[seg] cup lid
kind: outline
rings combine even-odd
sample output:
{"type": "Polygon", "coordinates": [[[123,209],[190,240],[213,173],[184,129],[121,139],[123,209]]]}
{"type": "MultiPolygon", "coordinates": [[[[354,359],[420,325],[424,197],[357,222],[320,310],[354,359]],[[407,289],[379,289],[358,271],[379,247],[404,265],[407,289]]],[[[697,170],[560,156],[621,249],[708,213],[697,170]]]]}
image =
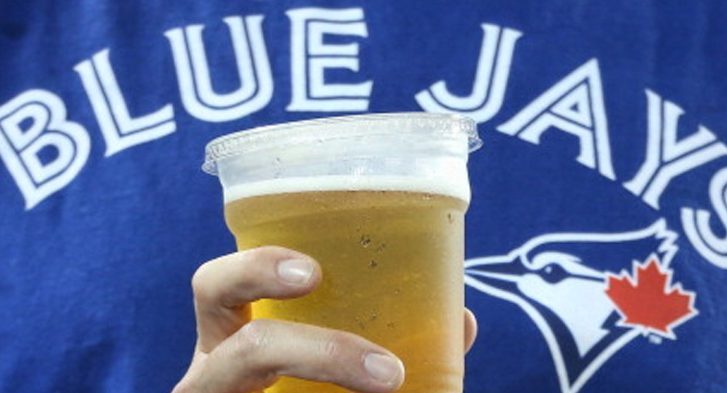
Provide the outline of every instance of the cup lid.
{"type": "Polygon", "coordinates": [[[466,137],[469,152],[475,151],[483,145],[477,133],[476,123],[472,119],[456,114],[440,114],[420,112],[407,112],[405,113],[385,113],[331,117],[284,123],[259,127],[236,132],[216,138],[207,144],[205,151],[205,160],[201,169],[210,174],[217,175],[217,164],[220,160],[282,145],[299,146],[306,144],[321,144],[332,139],[351,138],[396,132],[400,134],[413,134],[428,133],[433,137],[466,137]]]}

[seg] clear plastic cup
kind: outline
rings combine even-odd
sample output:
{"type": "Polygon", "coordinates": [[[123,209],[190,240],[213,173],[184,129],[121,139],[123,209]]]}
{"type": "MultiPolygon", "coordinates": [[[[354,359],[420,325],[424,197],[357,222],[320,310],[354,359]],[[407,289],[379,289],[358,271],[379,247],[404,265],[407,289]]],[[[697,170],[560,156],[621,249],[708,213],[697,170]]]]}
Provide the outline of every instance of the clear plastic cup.
{"type": "MultiPolygon", "coordinates": [[[[271,318],[311,324],[353,332],[386,347],[402,359],[408,372],[401,393],[461,393],[463,374],[463,306],[464,215],[471,198],[466,165],[468,154],[481,146],[474,121],[460,116],[418,113],[349,116],[297,122],[257,128],[217,138],[208,144],[203,170],[218,175],[224,190],[225,219],[241,250],[267,245],[285,246],[313,256],[321,265],[324,279],[312,294],[295,300],[260,300],[253,305],[253,318],[271,318]]],[[[331,385],[282,377],[268,392],[281,393],[341,393],[347,390],[331,385]]]]}

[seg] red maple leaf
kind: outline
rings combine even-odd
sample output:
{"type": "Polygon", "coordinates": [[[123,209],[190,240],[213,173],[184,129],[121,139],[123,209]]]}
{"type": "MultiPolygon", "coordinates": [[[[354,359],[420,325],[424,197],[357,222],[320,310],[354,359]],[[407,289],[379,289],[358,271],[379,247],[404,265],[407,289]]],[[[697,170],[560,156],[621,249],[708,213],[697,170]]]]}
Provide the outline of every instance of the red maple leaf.
{"type": "Polygon", "coordinates": [[[606,293],[613,302],[622,317],[621,324],[627,326],[643,328],[645,333],[652,332],[668,338],[675,339],[673,328],[699,313],[694,307],[695,294],[690,291],[684,291],[679,283],[671,286],[671,278],[672,270],[667,268],[663,269],[656,257],[652,257],[648,262],[641,264],[634,262],[634,268],[633,277],[624,272],[619,276],[608,275],[606,293]]]}

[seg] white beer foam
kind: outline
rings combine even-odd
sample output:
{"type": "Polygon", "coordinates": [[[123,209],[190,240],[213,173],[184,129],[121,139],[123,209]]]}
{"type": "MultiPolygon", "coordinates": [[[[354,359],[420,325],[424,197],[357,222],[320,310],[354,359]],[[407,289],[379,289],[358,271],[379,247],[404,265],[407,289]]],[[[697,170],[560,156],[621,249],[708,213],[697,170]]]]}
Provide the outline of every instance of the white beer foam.
{"type": "Polygon", "coordinates": [[[224,199],[225,203],[244,198],[265,195],[298,192],[329,191],[356,191],[361,190],[418,192],[442,195],[454,197],[469,203],[470,199],[470,191],[469,184],[466,178],[462,179],[457,177],[447,178],[442,177],[433,179],[398,176],[355,176],[334,175],[330,176],[282,178],[267,180],[224,188],[224,199]]]}

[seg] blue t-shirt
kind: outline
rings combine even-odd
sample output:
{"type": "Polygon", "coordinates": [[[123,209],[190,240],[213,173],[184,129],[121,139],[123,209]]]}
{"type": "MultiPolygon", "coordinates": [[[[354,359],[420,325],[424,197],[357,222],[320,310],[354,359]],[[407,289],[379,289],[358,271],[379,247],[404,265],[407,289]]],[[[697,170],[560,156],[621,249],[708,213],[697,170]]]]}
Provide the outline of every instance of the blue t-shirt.
{"type": "Polygon", "coordinates": [[[0,392],[169,392],[190,362],[196,333],[189,280],[200,263],[235,250],[233,240],[224,225],[219,183],[199,170],[204,144],[216,136],[260,125],[326,116],[372,112],[424,111],[461,113],[475,119],[486,146],[469,160],[473,198],[467,218],[466,297],[480,324],[479,339],[467,359],[466,392],[610,392],[722,393],[727,391],[727,284],[727,50],[727,4],[720,1],[420,1],[350,0],[150,2],[29,0],[4,2],[0,22],[0,392]]]}

